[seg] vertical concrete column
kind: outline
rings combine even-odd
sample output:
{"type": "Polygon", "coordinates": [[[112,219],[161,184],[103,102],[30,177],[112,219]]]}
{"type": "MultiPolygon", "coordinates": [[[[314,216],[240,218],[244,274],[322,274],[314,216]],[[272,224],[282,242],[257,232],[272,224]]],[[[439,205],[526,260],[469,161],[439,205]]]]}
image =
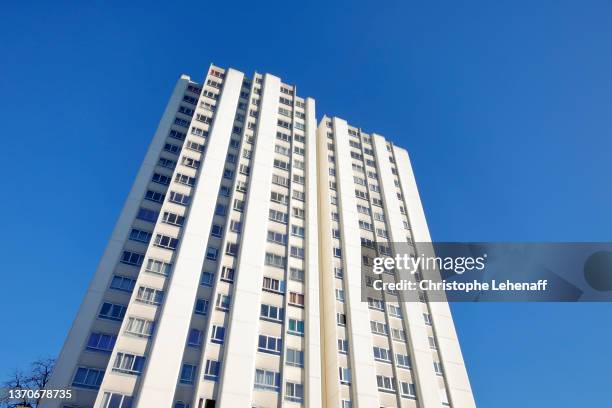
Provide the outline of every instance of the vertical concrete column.
{"type": "Polygon", "coordinates": [[[340,403],[338,371],[337,327],[336,316],[333,267],[331,206],[329,192],[329,166],[327,150],[327,128],[325,124],[328,117],[324,117],[320,123],[317,132],[318,193],[319,221],[319,291],[321,343],[322,348],[321,352],[323,407],[339,407],[340,403]]]}
{"type": "Polygon", "coordinates": [[[223,173],[226,155],[232,131],[235,111],[242,86],[243,74],[230,68],[226,74],[226,78],[218,104],[217,113],[207,142],[206,151],[197,182],[192,193],[192,200],[173,268],[151,348],[135,404],[137,408],[162,407],[171,407],[181,366],[183,349],[180,345],[185,344],[188,332],[208,240],[219,187],[223,173]]]}
{"type": "Polygon", "coordinates": [[[317,126],[315,112],[315,101],[311,98],[307,98],[305,106],[306,122],[306,190],[306,228],[305,247],[306,251],[305,268],[305,306],[306,314],[305,329],[306,333],[305,358],[305,406],[312,408],[318,408],[322,406],[321,363],[321,342],[319,292],[319,244],[318,223],[319,219],[318,206],[317,142],[317,126]]]}
{"type": "Polygon", "coordinates": [[[231,307],[224,356],[221,362],[221,381],[219,387],[219,404],[220,408],[249,407],[251,403],[254,378],[256,352],[258,341],[258,327],[266,242],[274,151],[274,142],[276,134],[280,88],[280,78],[267,74],[264,77],[258,123],[251,167],[251,175],[246,203],[243,233],[248,239],[242,242],[236,269],[237,273],[231,307]]]}

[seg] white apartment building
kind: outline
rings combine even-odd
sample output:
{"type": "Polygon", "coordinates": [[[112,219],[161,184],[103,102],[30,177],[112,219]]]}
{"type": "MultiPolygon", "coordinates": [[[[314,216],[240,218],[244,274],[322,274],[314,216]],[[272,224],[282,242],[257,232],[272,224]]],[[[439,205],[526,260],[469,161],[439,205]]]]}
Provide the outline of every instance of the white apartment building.
{"type": "Polygon", "coordinates": [[[475,405],[447,303],[403,303],[389,297],[361,302],[361,246],[430,239],[407,153],[376,135],[368,135],[337,118],[324,118],[317,130],[314,99],[298,97],[296,88],[271,75],[255,73],[251,79],[236,70],[211,66],[202,85],[183,75],[176,85],[58,359],[47,389],[73,389],[71,401],[45,400],[41,407],[84,408],[342,407],[438,407],[471,408],[475,405]]]}

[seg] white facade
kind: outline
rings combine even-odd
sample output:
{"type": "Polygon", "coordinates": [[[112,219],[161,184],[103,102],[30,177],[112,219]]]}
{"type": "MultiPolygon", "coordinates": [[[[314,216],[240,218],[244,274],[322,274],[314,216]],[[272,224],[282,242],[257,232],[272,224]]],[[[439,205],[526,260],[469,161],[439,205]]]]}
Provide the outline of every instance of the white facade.
{"type": "Polygon", "coordinates": [[[202,85],[183,76],[179,79],[107,247],[65,343],[48,389],[72,388],[75,396],[70,402],[45,401],[43,407],[147,408],[278,407],[443,407],[468,408],[475,407],[448,304],[395,303],[388,297],[379,309],[361,300],[361,253],[364,240],[376,243],[430,240],[407,153],[376,135],[369,136],[338,118],[324,118],[317,129],[314,99],[298,97],[296,86],[287,85],[273,75],[255,73],[251,80],[236,70],[211,66],[202,85]],[[385,324],[387,334],[373,333],[373,321],[385,324]],[[381,349],[387,350],[388,360],[379,358],[381,349]],[[436,350],[430,348],[429,338],[435,338],[436,350]],[[426,324],[422,314],[429,314],[431,324],[426,324]],[[373,231],[362,229],[365,220],[373,231]],[[445,372],[434,372],[434,363],[445,372]]]}

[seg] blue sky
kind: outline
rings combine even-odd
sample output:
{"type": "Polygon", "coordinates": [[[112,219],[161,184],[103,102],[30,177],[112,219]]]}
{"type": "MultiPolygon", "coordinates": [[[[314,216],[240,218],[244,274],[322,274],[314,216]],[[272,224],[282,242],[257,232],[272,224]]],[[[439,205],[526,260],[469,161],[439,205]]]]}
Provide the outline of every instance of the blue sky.
{"type": "MultiPolygon", "coordinates": [[[[37,357],[58,353],[176,79],[183,72],[200,81],[210,62],[244,71],[271,72],[298,86],[298,93],[316,97],[318,114],[336,114],[369,131],[377,131],[410,151],[433,238],[442,241],[610,241],[612,237],[612,133],[612,3],[604,1],[396,2],[374,7],[374,2],[253,2],[152,4],[33,2],[7,2],[0,17],[0,114],[5,155],[2,243],[4,270],[0,293],[0,328],[0,375],[37,357]]],[[[612,392],[611,304],[454,304],[453,310],[475,396],[480,407],[589,407],[609,405],[612,392]]]]}

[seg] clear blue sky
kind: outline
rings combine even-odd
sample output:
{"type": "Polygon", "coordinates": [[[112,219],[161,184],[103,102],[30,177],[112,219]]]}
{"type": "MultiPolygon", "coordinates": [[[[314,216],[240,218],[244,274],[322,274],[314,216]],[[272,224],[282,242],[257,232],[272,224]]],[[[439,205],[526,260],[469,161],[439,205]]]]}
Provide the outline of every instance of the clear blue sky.
{"type": "MultiPolygon", "coordinates": [[[[442,1],[430,2],[398,1],[375,7],[375,2],[223,2],[125,5],[121,3],[5,2],[0,18],[0,113],[4,150],[2,259],[3,269],[0,291],[0,375],[41,355],[58,353],[176,79],[183,72],[200,81],[210,62],[248,72],[270,72],[298,85],[300,94],[317,97],[318,114],[336,114],[369,131],[379,132],[410,151],[434,240],[551,241],[612,241],[612,3],[608,1],[539,1],[442,1]]],[[[474,392],[480,407],[609,407],[612,396],[612,304],[455,304],[453,310],[474,392]]]]}

